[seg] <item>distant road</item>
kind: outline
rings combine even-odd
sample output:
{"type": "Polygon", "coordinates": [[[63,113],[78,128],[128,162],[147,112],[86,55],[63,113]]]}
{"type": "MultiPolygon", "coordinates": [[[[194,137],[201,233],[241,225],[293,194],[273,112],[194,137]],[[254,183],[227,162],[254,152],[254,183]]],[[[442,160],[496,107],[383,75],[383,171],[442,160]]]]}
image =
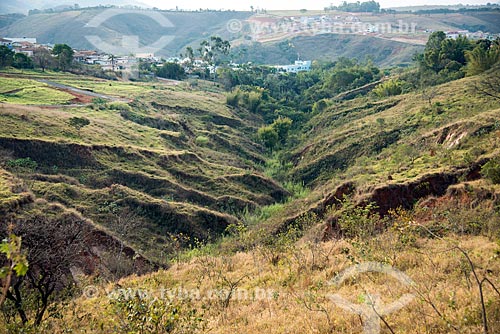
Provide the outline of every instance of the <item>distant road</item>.
{"type": "Polygon", "coordinates": [[[129,100],[121,98],[111,96],[97,93],[86,90],[79,89],[74,87],[54,82],[49,80],[43,79],[35,79],[36,81],[44,83],[48,85],[59,89],[68,90],[75,93],[83,95],[85,95],[97,98],[108,99],[106,100],[125,102],[129,102],[129,100]]]}

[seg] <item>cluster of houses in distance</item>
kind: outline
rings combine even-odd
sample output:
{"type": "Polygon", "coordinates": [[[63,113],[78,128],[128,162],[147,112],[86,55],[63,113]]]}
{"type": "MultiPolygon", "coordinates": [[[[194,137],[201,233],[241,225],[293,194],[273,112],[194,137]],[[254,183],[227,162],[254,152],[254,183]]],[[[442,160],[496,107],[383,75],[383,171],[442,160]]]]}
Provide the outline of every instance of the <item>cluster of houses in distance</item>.
{"type": "MultiPolygon", "coordinates": [[[[140,60],[142,60],[161,66],[166,62],[175,63],[179,64],[185,68],[188,73],[191,69],[207,68],[213,73],[217,67],[211,66],[201,59],[192,60],[188,58],[171,57],[166,59],[150,54],[120,55],[112,55],[94,50],[74,50],[74,60],[80,63],[92,65],[99,65],[103,70],[116,71],[131,71],[136,68],[140,60]]],[[[35,51],[40,48],[44,48],[50,51],[54,48],[52,44],[38,44],[36,38],[26,37],[0,37],[0,45],[5,45],[17,53],[23,53],[32,58],[35,51]]],[[[311,71],[312,61],[298,59],[294,64],[282,65],[273,65],[280,73],[297,73],[303,71],[311,71]]],[[[466,30],[452,31],[445,32],[448,38],[455,39],[461,36],[465,36],[471,39],[495,39],[500,37],[500,33],[496,35],[482,32],[470,32],[466,30]]],[[[229,66],[235,69],[240,68],[240,65],[232,63],[229,66]]],[[[314,20],[314,17],[307,19],[314,20]]]]}
{"type": "MultiPolygon", "coordinates": [[[[79,63],[91,65],[99,65],[103,70],[120,71],[131,71],[138,63],[140,59],[160,66],[165,62],[176,63],[184,67],[188,70],[187,64],[192,61],[188,58],[183,59],[176,57],[171,57],[166,59],[150,54],[120,55],[112,55],[94,50],[74,50],[74,60],[79,63]]],[[[42,48],[51,51],[54,45],[50,44],[43,44],[37,43],[37,38],[19,37],[5,37],[0,39],[0,44],[8,47],[17,53],[24,53],[31,58],[38,48],[42,48]]],[[[288,73],[294,73],[311,70],[312,61],[307,61],[297,60],[293,65],[278,65],[274,66],[279,72],[288,73]]],[[[203,68],[207,66],[212,73],[217,69],[200,59],[195,59],[190,66],[192,68],[203,68]]],[[[240,65],[232,63],[230,66],[236,69],[240,65]]]]}
{"type": "Polygon", "coordinates": [[[49,45],[43,45],[37,44],[36,38],[28,38],[24,37],[20,38],[13,38],[9,37],[1,38],[0,36],[0,45],[6,46],[17,53],[23,53],[30,57],[32,57],[36,48],[43,47],[51,50],[53,46],[49,45]]]}
{"type": "MultiPolygon", "coordinates": [[[[370,22],[375,17],[368,15],[347,13],[335,15],[295,16],[285,16],[281,17],[268,15],[257,15],[252,17],[247,21],[250,27],[250,35],[253,40],[264,42],[274,40],[279,37],[291,37],[302,34],[316,34],[329,33],[373,35],[377,35],[386,36],[402,34],[407,35],[414,35],[421,32],[424,36],[434,31],[420,27],[417,30],[417,24],[400,21],[396,22],[376,22],[381,20],[376,17],[375,22],[370,22]]],[[[495,34],[479,31],[475,32],[471,32],[467,30],[451,31],[447,33],[450,38],[456,38],[459,36],[465,36],[473,40],[482,39],[488,39],[493,40],[500,37],[500,34],[495,34]]]]}

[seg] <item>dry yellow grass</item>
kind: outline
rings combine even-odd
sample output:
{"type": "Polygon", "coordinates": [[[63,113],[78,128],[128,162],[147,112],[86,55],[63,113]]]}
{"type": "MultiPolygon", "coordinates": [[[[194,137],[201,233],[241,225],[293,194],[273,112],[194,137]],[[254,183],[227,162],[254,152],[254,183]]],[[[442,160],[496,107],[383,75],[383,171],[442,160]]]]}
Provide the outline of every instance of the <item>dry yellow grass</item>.
{"type": "MultiPolygon", "coordinates": [[[[50,320],[52,332],[61,332],[64,327],[89,333],[109,333],[115,331],[121,320],[110,303],[109,293],[118,289],[146,290],[160,297],[162,288],[176,295],[180,292],[200,297],[187,303],[202,313],[209,333],[363,333],[363,326],[359,317],[336,306],[329,298],[329,294],[339,294],[353,303],[361,304],[366,293],[379,294],[384,303],[392,302],[406,292],[416,296],[409,305],[383,318],[395,333],[480,333],[482,328],[478,290],[466,259],[453,245],[458,245],[468,253],[480,277],[488,277],[496,286],[500,285],[499,246],[484,237],[452,237],[448,240],[420,238],[412,247],[402,247],[395,232],[388,232],[369,242],[359,244],[342,240],[323,243],[301,242],[297,245],[290,245],[285,252],[256,247],[253,251],[227,256],[200,256],[146,276],[125,278],[116,284],[99,286],[96,299],[84,296],[74,301],[73,312],[66,312],[63,322],[50,320]],[[415,282],[415,286],[405,286],[389,276],[377,273],[359,274],[338,286],[328,284],[339,273],[355,264],[368,261],[378,261],[391,265],[405,273],[415,282]],[[237,288],[227,307],[223,306],[221,297],[208,297],[215,290],[224,289],[238,280],[237,288]]],[[[485,296],[491,334],[500,331],[499,296],[489,287],[485,287],[485,296]]],[[[388,327],[381,323],[382,333],[389,333],[388,327]]]]}

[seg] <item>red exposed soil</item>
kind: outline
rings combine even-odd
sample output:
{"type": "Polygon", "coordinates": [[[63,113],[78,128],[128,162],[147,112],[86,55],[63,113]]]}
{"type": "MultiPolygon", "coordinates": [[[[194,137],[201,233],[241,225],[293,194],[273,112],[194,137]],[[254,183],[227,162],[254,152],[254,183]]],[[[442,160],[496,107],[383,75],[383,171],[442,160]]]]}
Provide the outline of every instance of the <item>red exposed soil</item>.
{"type": "Polygon", "coordinates": [[[75,98],[71,100],[71,103],[78,104],[86,104],[91,103],[94,97],[77,93],[68,89],[64,89],[54,88],[55,89],[65,92],[74,96],[75,98]]]}
{"type": "Polygon", "coordinates": [[[419,200],[435,196],[439,197],[452,194],[450,186],[455,185],[463,181],[470,181],[479,179],[481,168],[489,159],[482,159],[466,168],[457,168],[448,172],[435,173],[424,175],[418,179],[410,182],[402,183],[385,184],[362,190],[356,189],[354,183],[348,182],[340,185],[315,206],[310,208],[306,211],[285,220],[281,225],[276,232],[281,232],[296,221],[302,216],[308,212],[312,212],[323,218],[328,222],[325,226],[322,236],[326,239],[338,236],[339,232],[335,224],[337,212],[327,218],[328,209],[332,207],[339,207],[344,197],[349,195],[358,206],[364,206],[370,203],[374,203],[379,214],[386,215],[392,210],[400,208],[411,209],[419,200]]]}

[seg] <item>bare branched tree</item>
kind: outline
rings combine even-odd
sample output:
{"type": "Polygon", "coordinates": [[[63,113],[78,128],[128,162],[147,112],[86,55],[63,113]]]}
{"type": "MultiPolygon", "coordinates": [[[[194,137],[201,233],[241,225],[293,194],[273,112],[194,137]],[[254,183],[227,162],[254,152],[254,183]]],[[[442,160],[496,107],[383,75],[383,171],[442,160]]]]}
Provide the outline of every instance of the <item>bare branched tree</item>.
{"type": "Polygon", "coordinates": [[[500,100],[500,64],[498,64],[493,68],[484,74],[482,78],[476,83],[474,84],[474,88],[475,92],[481,95],[490,97],[495,99],[500,100]]]}
{"type": "Polygon", "coordinates": [[[84,244],[87,231],[86,224],[78,215],[71,213],[64,213],[55,217],[48,217],[41,214],[25,219],[21,219],[15,223],[15,233],[22,237],[23,243],[27,250],[27,257],[29,264],[29,270],[25,276],[13,278],[11,289],[7,293],[7,298],[12,304],[22,323],[26,324],[30,323],[36,326],[41,325],[48,307],[53,300],[57,300],[58,294],[66,288],[72,280],[70,268],[78,265],[85,248],[84,244]]]}

